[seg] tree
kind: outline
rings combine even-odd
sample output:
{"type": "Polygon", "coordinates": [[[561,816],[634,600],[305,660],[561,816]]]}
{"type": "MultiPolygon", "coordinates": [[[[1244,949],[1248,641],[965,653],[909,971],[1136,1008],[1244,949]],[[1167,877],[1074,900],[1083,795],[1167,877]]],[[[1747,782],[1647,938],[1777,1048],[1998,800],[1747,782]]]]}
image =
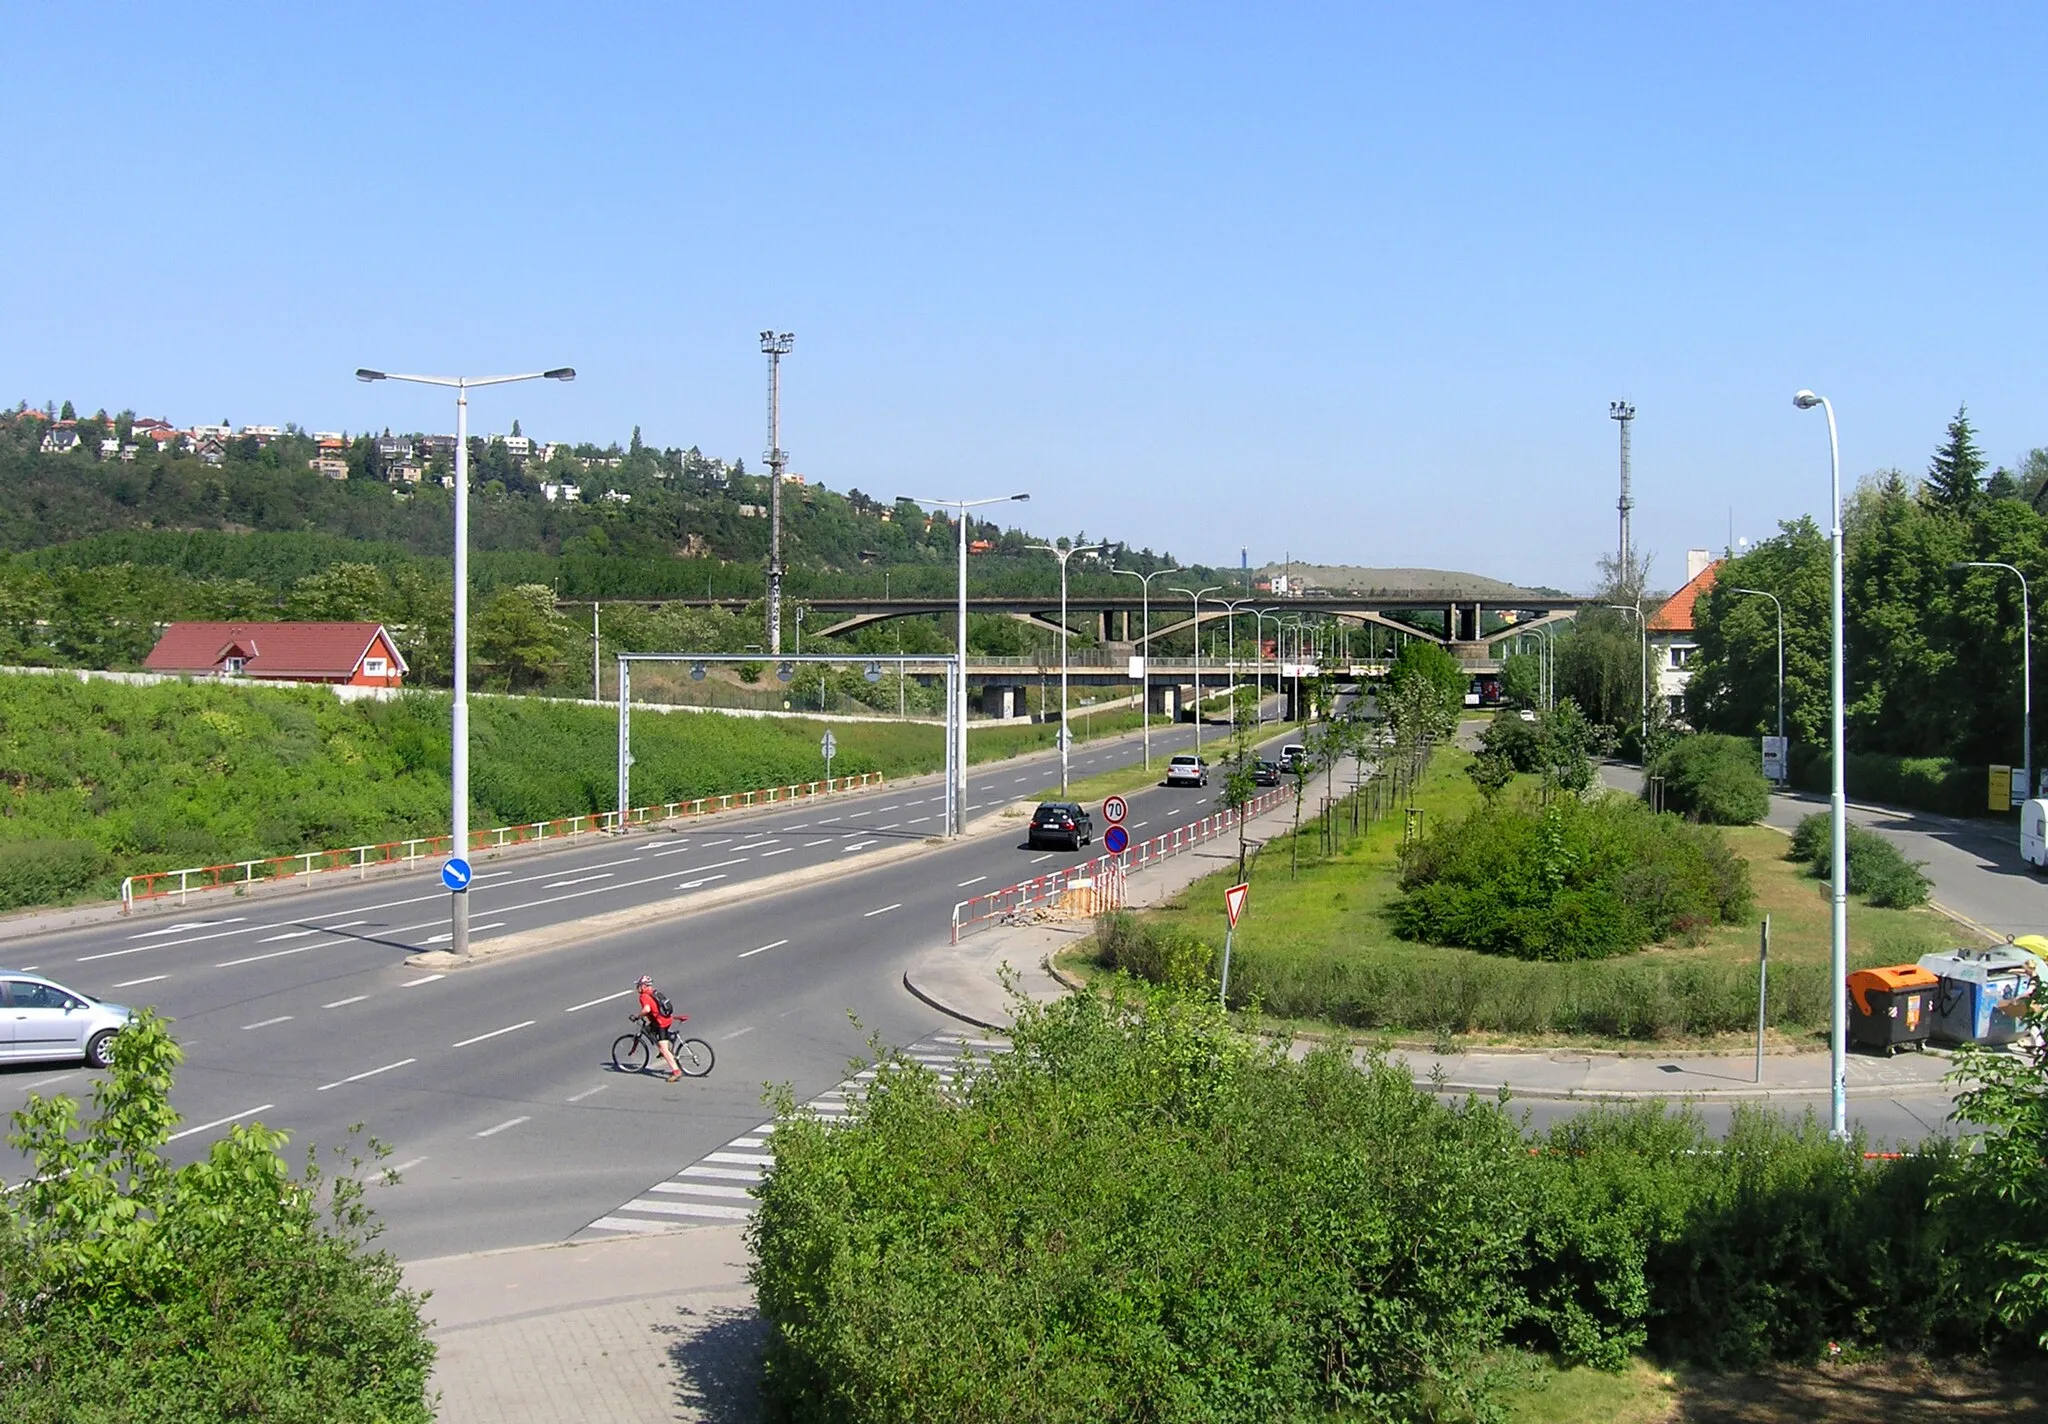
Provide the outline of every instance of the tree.
{"type": "Polygon", "coordinates": [[[1830,541],[1810,516],[1782,523],[1778,534],[1723,564],[1713,586],[1694,603],[1698,646],[1686,692],[1687,717],[1697,729],[1747,737],[1776,733],[1779,616],[1770,599],[1734,592],[1740,588],[1760,589],[1776,595],[1784,607],[1785,726],[1789,738],[1811,744],[1825,742],[1828,728],[1831,606],[1830,541]]]}
{"type": "Polygon", "coordinates": [[[1222,792],[1223,804],[1237,814],[1238,881],[1243,884],[1247,875],[1247,835],[1245,810],[1258,794],[1253,769],[1254,756],[1251,744],[1252,732],[1256,725],[1258,702],[1257,692],[1251,686],[1239,685],[1232,695],[1232,751],[1226,766],[1222,792]]]}
{"type": "Polygon", "coordinates": [[[1419,639],[1410,639],[1401,649],[1385,680],[1388,690],[1398,694],[1409,684],[1418,682],[1428,689],[1427,696],[1449,711],[1454,724],[1470,684],[1470,676],[1456,658],[1439,645],[1419,639]]]}
{"type": "Polygon", "coordinates": [[[1922,499],[1932,507],[1959,514],[1968,512],[1982,496],[1981,481],[1986,462],[1974,442],[1974,431],[1967,417],[1966,406],[1959,406],[1958,412],[1947,428],[1947,442],[1934,454],[1922,492],[1922,499]]]}
{"type": "Polygon", "coordinates": [[[76,412],[72,401],[67,399],[62,404],[59,418],[67,421],[76,419],[76,412]]]}
{"type": "Polygon", "coordinates": [[[1534,709],[1540,704],[1540,657],[1533,653],[1511,653],[1503,660],[1501,684],[1503,698],[1509,707],[1534,709]]]}
{"type": "Polygon", "coordinates": [[[382,572],[374,565],[342,562],[296,581],[285,606],[286,617],[298,621],[333,622],[382,621],[391,592],[382,572]]]}
{"type": "Polygon", "coordinates": [[[471,633],[476,661],[492,671],[491,682],[507,690],[520,691],[544,683],[565,662],[574,632],[554,611],[554,591],[545,585],[521,585],[494,593],[477,617],[471,633]]]}

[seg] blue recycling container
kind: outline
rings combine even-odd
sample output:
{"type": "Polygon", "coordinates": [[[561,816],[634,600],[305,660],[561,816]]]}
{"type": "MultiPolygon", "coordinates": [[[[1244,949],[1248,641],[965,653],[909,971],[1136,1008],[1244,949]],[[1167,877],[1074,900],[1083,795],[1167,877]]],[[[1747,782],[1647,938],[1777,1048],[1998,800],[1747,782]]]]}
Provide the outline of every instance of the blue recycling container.
{"type": "Polygon", "coordinates": [[[2036,987],[2033,957],[2021,951],[2004,946],[1980,950],[1961,949],[1922,956],[1918,964],[1939,979],[1934,1012],[1933,1037],[1948,1043],[2002,1044],[2016,1040],[2027,1002],[2036,987]]]}

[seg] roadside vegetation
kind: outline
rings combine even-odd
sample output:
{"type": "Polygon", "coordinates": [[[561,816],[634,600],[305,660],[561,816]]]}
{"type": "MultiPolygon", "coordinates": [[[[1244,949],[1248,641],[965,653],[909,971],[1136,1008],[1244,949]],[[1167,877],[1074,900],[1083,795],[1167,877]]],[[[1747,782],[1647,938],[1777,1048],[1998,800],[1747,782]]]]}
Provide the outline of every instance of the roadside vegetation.
{"type": "Polygon", "coordinates": [[[112,1072],[96,1084],[85,1116],[71,1098],[33,1095],[14,1119],[10,1140],[32,1163],[26,1181],[0,1197],[0,1416],[14,1424],[122,1424],[172,1420],[193,1424],[262,1419],[280,1424],[428,1424],[434,1412],[425,1390],[433,1351],[417,1298],[403,1287],[397,1262],[374,1246],[378,1229],[363,1200],[364,1156],[345,1153],[332,1173],[310,1160],[296,1172],[282,1155],[285,1135],[256,1125],[237,1125],[199,1161],[174,1168],[162,1154],[178,1119],[169,1100],[180,1052],[161,1021],[145,1013],[115,1038],[112,1072]]]}
{"type": "MultiPolygon", "coordinates": [[[[1986,1151],[1962,1153],[1938,1139],[1900,1160],[1864,1161],[1861,1141],[1832,1142],[1817,1122],[1743,1108],[1724,1137],[1666,1105],[1593,1110],[1531,1135],[1506,1103],[1440,1104],[1404,1071],[1332,1046],[1297,1059],[1232,1027],[1199,977],[1164,987],[1120,983],[1046,1006],[1019,1003],[1014,1046],[954,1094],[917,1062],[889,1057],[844,1122],[826,1122],[785,1095],[778,1108],[777,1161],[749,1230],[759,1302],[772,1330],[764,1390],[771,1420],[1497,1420],[1510,1399],[1529,1404],[1528,1361],[1629,1379],[1638,1359],[1721,1371],[1889,1352],[2028,1357],[2048,1323],[2048,1295],[2037,1273],[2044,1237],[2041,1063],[2021,1063],[1968,1106],[1991,1130],[1986,1151]]],[[[1578,1378],[1573,1396],[1601,1399],[1578,1378]]]]}

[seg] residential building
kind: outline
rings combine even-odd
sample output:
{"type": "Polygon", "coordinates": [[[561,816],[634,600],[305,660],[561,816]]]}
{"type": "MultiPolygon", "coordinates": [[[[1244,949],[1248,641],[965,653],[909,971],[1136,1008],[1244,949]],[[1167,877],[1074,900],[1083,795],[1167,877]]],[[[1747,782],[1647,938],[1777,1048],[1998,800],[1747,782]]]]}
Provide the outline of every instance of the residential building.
{"type": "Polygon", "coordinates": [[[399,687],[408,668],[386,629],[378,623],[264,623],[182,622],[170,624],[144,663],[153,672],[386,687],[399,687]]]}
{"type": "Polygon", "coordinates": [[[68,454],[80,447],[81,441],[74,429],[62,428],[53,428],[44,435],[40,445],[41,452],[47,454],[68,454]]]}
{"type": "Polygon", "coordinates": [[[1708,550],[1694,549],[1687,551],[1687,582],[1646,619],[1646,633],[1655,681],[1654,695],[1661,696],[1672,717],[1683,716],[1683,699],[1699,644],[1696,637],[1695,606],[1698,598],[1715,586],[1717,571],[1722,561],[1714,559],[1708,550]]]}
{"type": "Polygon", "coordinates": [[[743,518],[755,518],[764,517],[768,511],[760,505],[749,503],[740,503],[737,507],[737,515],[743,518]]]}
{"type": "Polygon", "coordinates": [[[452,463],[457,453],[457,438],[451,434],[432,434],[420,436],[416,443],[416,453],[421,459],[430,460],[436,457],[443,457],[452,463]]]}
{"type": "Polygon", "coordinates": [[[309,460],[308,465],[314,471],[332,480],[345,480],[349,478],[350,470],[346,458],[324,453],[309,460]]]}
{"type": "Polygon", "coordinates": [[[395,484],[417,485],[422,479],[424,474],[423,466],[412,460],[386,466],[386,477],[395,484]]]}
{"type": "Polygon", "coordinates": [[[543,483],[540,490],[547,502],[581,502],[580,486],[569,483],[543,483]]]}
{"type": "Polygon", "coordinates": [[[601,502],[620,504],[629,504],[632,498],[631,494],[621,492],[614,489],[608,489],[599,497],[601,502]]]}
{"type": "Polygon", "coordinates": [[[500,435],[492,434],[486,442],[503,442],[508,454],[516,464],[523,466],[533,457],[533,443],[530,437],[522,435],[500,435]]]}
{"type": "Polygon", "coordinates": [[[188,437],[195,446],[200,442],[210,438],[225,441],[234,435],[231,425],[226,424],[218,425],[195,425],[189,428],[188,437]]]}
{"type": "Polygon", "coordinates": [[[266,446],[282,434],[281,428],[273,425],[244,425],[238,433],[238,437],[255,439],[260,446],[266,446]]]}
{"type": "Polygon", "coordinates": [[[414,457],[414,443],[409,437],[385,435],[375,440],[375,447],[380,460],[387,466],[410,462],[414,457]]]}

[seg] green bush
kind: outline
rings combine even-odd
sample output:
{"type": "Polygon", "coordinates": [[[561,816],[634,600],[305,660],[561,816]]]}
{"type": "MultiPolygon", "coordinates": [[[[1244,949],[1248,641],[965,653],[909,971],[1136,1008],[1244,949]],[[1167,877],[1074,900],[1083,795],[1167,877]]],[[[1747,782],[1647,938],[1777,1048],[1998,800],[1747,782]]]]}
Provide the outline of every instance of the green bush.
{"type": "Polygon", "coordinates": [[[1389,909],[1391,922],[1400,937],[1532,959],[1571,960],[1604,958],[1747,915],[1752,901],[1746,866],[1712,829],[1649,813],[1641,804],[1607,796],[1590,802],[1564,801],[1542,807],[1487,805],[1431,832],[1404,860],[1400,896],[1389,909]]]}
{"type": "Polygon", "coordinates": [[[1769,811],[1769,785],[1762,774],[1756,749],[1744,739],[1716,734],[1701,734],[1679,738],[1649,762],[1645,775],[1661,777],[1666,808],[1710,824],[1739,825],[1758,821],[1769,811]]]}
{"type": "Polygon", "coordinates": [[[43,839],[0,843],[0,910],[66,902],[86,892],[103,870],[103,853],[91,841],[68,839],[43,839]]]}
{"type": "Polygon", "coordinates": [[[93,1111],[82,1125],[72,1100],[31,1095],[10,1140],[33,1161],[28,1178],[0,1204],[0,1416],[15,1424],[121,1424],[165,1419],[194,1424],[260,1419],[286,1424],[428,1424],[433,1414],[424,1393],[433,1353],[416,1297],[404,1289],[396,1261],[369,1248],[377,1231],[363,1203],[361,1182],[350,1174],[292,1173],[278,1152],[284,1135],[258,1126],[237,1126],[201,1160],[174,1168],[161,1155],[177,1117],[168,1102],[179,1052],[160,1022],[145,1014],[115,1039],[113,1072],[93,1088],[93,1111]]]}
{"type": "MultiPolygon", "coordinates": [[[[1921,863],[1909,861],[1894,843],[1878,832],[1849,823],[1846,828],[1845,855],[1849,893],[1863,896],[1872,905],[1888,908],[1911,908],[1927,902],[1932,884],[1921,870],[1921,863]]],[[[1826,880],[1831,874],[1831,813],[1816,813],[1801,819],[1793,834],[1791,858],[1810,863],[1812,875],[1826,880]]]]}
{"type": "MultiPolygon", "coordinates": [[[[1853,751],[1846,756],[1845,783],[1848,794],[1860,800],[1963,817],[1983,817],[1992,813],[1987,808],[1985,765],[1960,763],[1948,757],[1904,757],[1891,754],[1853,751]]],[[[1789,767],[1790,784],[1801,790],[1825,794],[1831,790],[1831,760],[1825,748],[1794,744],[1789,767]]]]}

